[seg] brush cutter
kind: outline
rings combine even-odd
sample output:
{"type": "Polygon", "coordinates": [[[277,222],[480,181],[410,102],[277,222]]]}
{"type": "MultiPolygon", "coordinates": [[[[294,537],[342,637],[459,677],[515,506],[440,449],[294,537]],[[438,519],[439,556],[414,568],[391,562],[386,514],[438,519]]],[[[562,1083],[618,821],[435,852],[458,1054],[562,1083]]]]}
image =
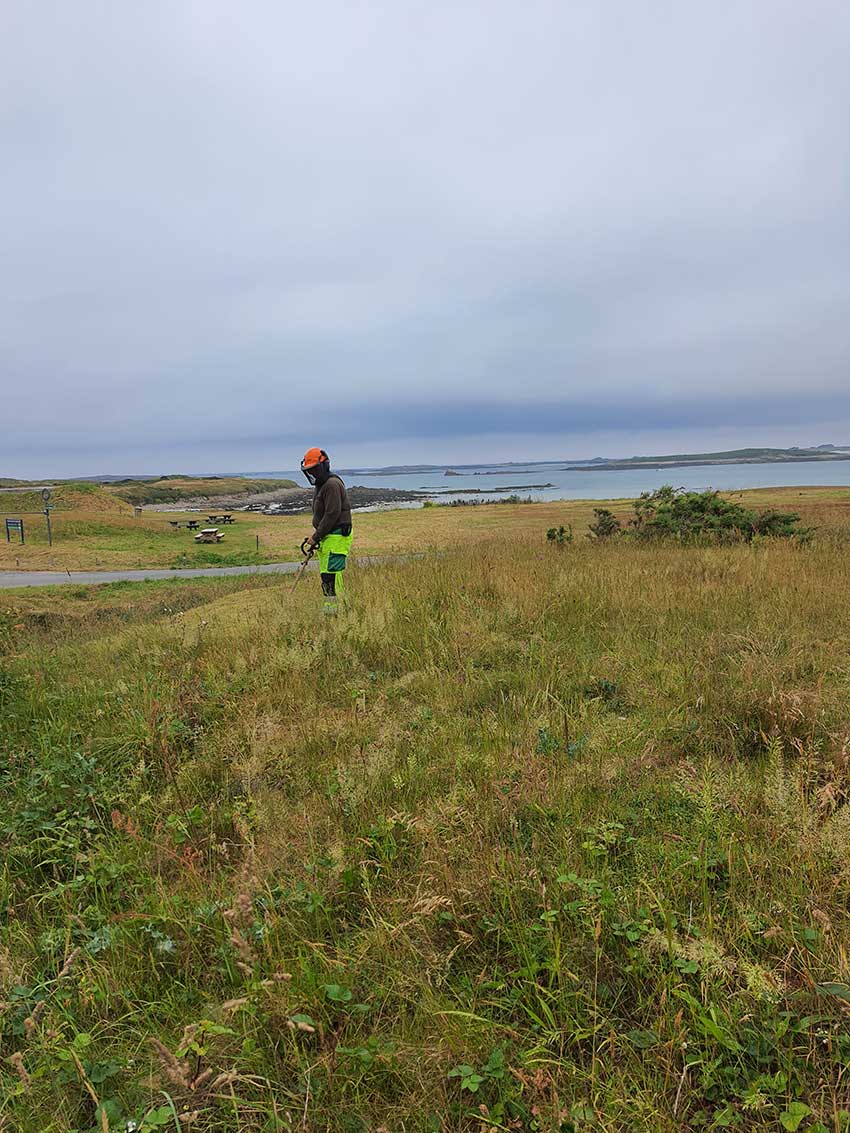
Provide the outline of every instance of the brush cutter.
{"type": "Polygon", "coordinates": [[[297,573],[295,582],[291,590],[294,592],[316,550],[316,545],[310,544],[308,539],[305,538],[301,545],[301,552],[305,557],[297,573]]]}

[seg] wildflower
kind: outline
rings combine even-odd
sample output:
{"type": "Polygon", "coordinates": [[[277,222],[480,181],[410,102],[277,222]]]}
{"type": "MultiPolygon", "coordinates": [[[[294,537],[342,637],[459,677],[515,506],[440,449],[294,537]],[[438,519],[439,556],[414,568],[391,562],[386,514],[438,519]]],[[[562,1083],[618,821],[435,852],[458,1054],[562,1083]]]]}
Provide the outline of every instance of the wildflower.
{"type": "Polygon", "coordinates": [[[238,998],[227,1000],[222,1005],[222,1010],[226,1012],[234,1011],[248,1002],[248,998],[243,996],[238,998]]]}
{"type": "Polygon", "coordinates": [[[82,951],[82,947],[78,947],[70,953],[57,977],[58,980],[62,980],[70,971],[82,951]]]}
{"type": "Polygon", "coordinates": [[[9,1061],[16,1072],[25,1089],[29,1089],[31,1078],[24,1064],[22,1053],[18,1051],[10,1056],[9,1061]]]}
{"type": "Polygon", "coordinates": [[[46,1000],[41,1000],[36,1005],[30,1015],[24,1021],[24,1027],[28,1038],[31,1038],[38,1024],[38,1020],[45,1010],[47,1005],[46,1000]]]}
{"type": "Polygon", "coordinates": [[[151,1036],[149,1040],[156,1052],[165,1075],[172,1084],[186,1090],[190,1089],[190,1084],[187,1075],[187,1065],[183,1063],[159,1040],[155,1037],[151,1036]]]}

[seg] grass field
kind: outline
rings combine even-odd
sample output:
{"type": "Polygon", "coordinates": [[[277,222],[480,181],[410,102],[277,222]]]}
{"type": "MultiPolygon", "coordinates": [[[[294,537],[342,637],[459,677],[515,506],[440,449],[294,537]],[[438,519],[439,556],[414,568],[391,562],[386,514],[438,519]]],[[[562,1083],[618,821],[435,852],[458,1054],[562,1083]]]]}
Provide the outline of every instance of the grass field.
{"type": "MultiPolygon", "coordinates": [[[[96,512],[79,505],[55,512],[52,521],[54,545],[48,546],[43,518],[35,515],[27,525],[26,545],[0,543],[0,569],[52,569],[87,570],[150,567],[179,567],[244,564],[294,560],[300,557],[299,544],[312,529],[309,514],[276,517],[253,513],[235,513],[235,523],[223,528],[225,539],[220,545],[195,545],[193,534],[184,528],[172,529],[168,520],[206,519],[205,513],[146,511],[136,518],[131,507],[109,498],[107,508],[96,512]]],[[[561,502],[554,504],[524,505],[496,505],[460,508],[400,509],[355,515],[357,552],[368,555],[447,547],[454,544],[490,538],[505,527],[537,540],[550,522],[571,522],[585,526],[592,517],[592,507],[589,503],[561,502]]],[[[620,507],[625,510],[628,502],[621,500],[620,507]]]]}
{"type": "MultiPolygon", "coordinates": [[[[301,542],[311,529],[309,515],[276,517],[253,513],[236,513],[236,523],[225,528],[225,540],[219,545],[196,545],[191,531],[171,529],[168,520],[201,519],[206,524],[206,514],[144,511],[137,519],[131,506],[95,485],[57,489],[52,524],[55,544],[49,547],[38,494],[18,500],[16,495],[0,495],[1,514],[16,515],[28,508],[35,514],[25,515],[27,544],[0,542],[0,569],[93,570],[236,565],[296,560],[301,542]]],[[[608,506],[625,520],[631,514],[631,500],[606,501],[562,501],[534,504],[401,509],[355,514],[356,552],[366,555],[438,549],[491,539],[506,530],[535,544],[548,526],[572,523],[577,537],[582,539],[595,506],[608,506]]],[[[831,488],[783,489],[738,492],[731,497],[757,507],[778,507],[799,510],[805,522],[827,529],[850,527],[850,490],[831,488]]]]}
{"type": "Polygon", "coordinates": [[[348,612],[322,619],[316,580],[220,579],[3,595],[0,605],[0,753],[2,873],[0,877],[0,1129],[37,1133],[118,1130],[258,1131],[643,1130],[846,1130],[850,1125],[850,714],[850,606],[847,601],[845,496],[812,500],[825,532],[806,547],[781,541],[720,548],[639,547],[633,544],[545,546],[550,507],[442,509],[362,517],[366,545],[455,545],[455,553],[350,571],[348,612]]]}

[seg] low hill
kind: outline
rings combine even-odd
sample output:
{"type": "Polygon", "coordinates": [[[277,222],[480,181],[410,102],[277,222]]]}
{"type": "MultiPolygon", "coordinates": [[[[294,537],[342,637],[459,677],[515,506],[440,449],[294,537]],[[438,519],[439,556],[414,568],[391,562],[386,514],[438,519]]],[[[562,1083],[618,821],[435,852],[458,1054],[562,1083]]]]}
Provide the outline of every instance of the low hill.
{"type": "MultiPolygon", "coordinates": [[[[72,510],[90,513],[120,515],[133,513],[129,503],[109,493],[100,485],[83,482],[69,482],[51,486],[50,506],[53,511],[63,512],[72,510]]],[[[22,486],[20,490],[0,492],[0,515],[12,516],[41,513],[44,507],[41,487],[22,486]]]]}
{"type": "Polygon", "coordinates": [[[623,470],[633,468],[652,468],[734,464],[821,462],[850,459],[850,447],[825,444],[814,447],[802,448],[795,446],[788,448],[746,448],[716,452],[684,454],[671,454],[656,456],[635,456],[619,459],[596,458],[587,464],[569,465],[563,470],[575,471],[623,470]]]}
{"type": "Polygon", "coordinates": [[[185,501],[220,498],[237,499],[298,486],[290,479],[252,479],[241,477],[221,477],[199,478],[184,476],[164,476],[154,481],[124,480],[105,485],[105,491],[133,505],[160,504],[175,504],[185,501]]]}

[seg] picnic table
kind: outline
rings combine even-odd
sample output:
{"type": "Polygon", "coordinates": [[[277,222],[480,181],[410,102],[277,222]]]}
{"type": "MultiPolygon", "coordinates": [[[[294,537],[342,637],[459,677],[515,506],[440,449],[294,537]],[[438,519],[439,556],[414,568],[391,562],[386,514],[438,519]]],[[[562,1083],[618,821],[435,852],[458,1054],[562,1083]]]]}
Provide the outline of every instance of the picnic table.
{"type": "Polygon", "coordinates": [[[221,513],[217,514],[212,514],[208,515],[208,520],[212,523],[230,524],[235,522],[232,513],[221,513]]]}
{"type": "Polygon", "coordinates": [[[203,529],[195,535],[195,543],[217,543],[223,540],[224,536],[216,527],[203,529]]]}
{"type": "Polygon", "coordinates": [[[169,520],[168,522],[171,527],[175,529],[180,529],[181,525],[180,521],[176,520],[169,520]]]}
{"type": "Polygon", "coordinates": [[[199,520],[191,520],[187,521],[186,525],[187,529],[192,530],[197,530],[200,526],[199,520]]]}

